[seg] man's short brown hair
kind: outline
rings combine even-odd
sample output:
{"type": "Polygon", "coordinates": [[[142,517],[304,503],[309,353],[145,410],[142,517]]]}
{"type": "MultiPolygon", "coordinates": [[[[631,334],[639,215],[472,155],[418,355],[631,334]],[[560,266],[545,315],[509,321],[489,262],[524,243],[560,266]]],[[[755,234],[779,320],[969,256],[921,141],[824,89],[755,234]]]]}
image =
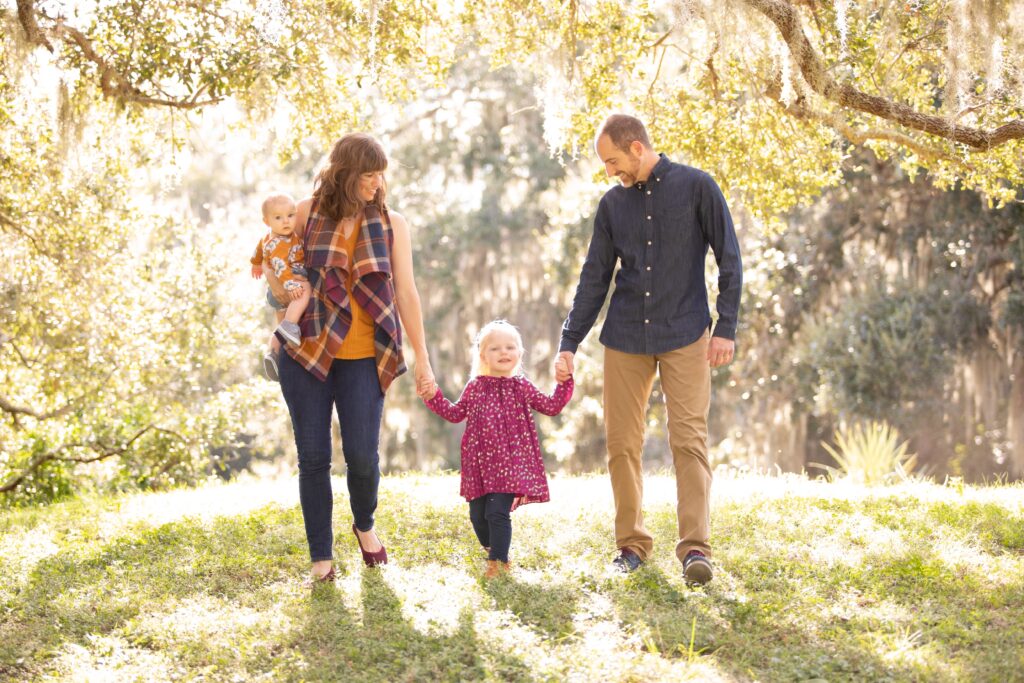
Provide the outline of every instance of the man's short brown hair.
{"type": "Polygon", "coordinates": [[[615,146],[627,153],[632,142],[639,141],[646,149],[653,149],[644,124],[638,118],[624,114],[613,114],[606,119],[595,138],[595,146],[598,139],[607,134],[615,146]]]}

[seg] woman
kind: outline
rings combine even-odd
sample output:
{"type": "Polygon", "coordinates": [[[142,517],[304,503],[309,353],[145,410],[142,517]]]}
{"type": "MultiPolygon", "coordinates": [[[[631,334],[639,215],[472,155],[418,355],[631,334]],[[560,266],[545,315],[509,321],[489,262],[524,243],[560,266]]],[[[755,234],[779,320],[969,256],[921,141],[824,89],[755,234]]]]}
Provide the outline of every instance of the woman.
{"type": "Polygon", "coordinates": [[[335,144],[326,167],[317,175],[312,196],[298,203],[295,229],[302,234],[312,298],[301,323],[302,341],[299,346],[286,345],[279,362],[281,388],[290,413],[298,454],[300,499],[315,581],[330,581],[335,577],[332,563],[331,408],[337,409],[347,470],[347,482],[354,521],[352,528],[367,566],[387,563],[387,552],[373,529],[380,476],[378,446],[384,395],[392,381],[405,370],[399,315],[415,354],[417,393],[425,397],[435,384],[426,348],[419,293],[415,287],[409,226],[403,217],[386,209],[384,172],[388,160],[379,143],[367,134],[349,134],[335,144]]]}

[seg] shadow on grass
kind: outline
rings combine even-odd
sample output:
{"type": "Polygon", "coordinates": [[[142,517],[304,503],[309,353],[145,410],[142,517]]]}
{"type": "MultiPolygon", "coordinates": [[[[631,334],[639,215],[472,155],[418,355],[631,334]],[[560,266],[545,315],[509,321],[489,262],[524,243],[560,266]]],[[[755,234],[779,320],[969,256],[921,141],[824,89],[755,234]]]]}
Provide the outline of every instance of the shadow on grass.
{"type": "Polygon", "coordinates": [[[806,614],[807,605],[797,607],[799,586],[776,583],[760,595],[748,600],[738,600],[723,594],[715,584],[693,590],[669,580],[658,567],[647,565],[612,587],[610,593],[621,619],[644,636],[645,649],[667,658],[681,658],[713,656],[714,665],[740,680],[753,679],[778,681],[823,678],[829,680],[876,680],[883,679],[910,680],[916,678],[913,671],[883,664],[870,648],[860,647],[854,638],[848,641],[823,639],[808,631],[797,616],[806,614]]]}
{"type": "Polygon", "coordinates": [[[518,659],[480,644],[476,636],[472,611],[467,609],[460,614],[458,629],[451,635],[424,635],[404,619],[400,602],[379,571],[364,568],[361,579],[363,616],[361,623],[350,613],[337,589],[330,585],[317,587],[305,605],[295,607],[297,627],[284,641],[286,655],[268,671],[264,660],[249,662],[249,671],[269,673],[274,680],[330,681],[458,681],[479,680],[534,681],[529,667],[518,659]]]}
{"type": "Polygon", "coordinates": [[[32,571],[25,586],[1,607],[5,616],[0,623],[0,675],[28,674],[41,666],[66,643],[84,643],[88,636],[110,634],[144,611],[169,600],[208,595],[230,599],[254,592],[266,584],[295,576],[307,556],[299,511],[269,507],[237,517],[220,517],[209,523],[188,519],[127,534],[102,545],[66,550],[41,560],[32,571]]]}
{"type": "Polygon", "coordinates": [[[868,556],[860,566],[831,567],[777,555],[735,557],[719,561],[721,571],[707,588],[691,590],[652,564],[610,584],[609,593],[622,620],[645,635],[645,648],[667,658],[714,654],[715,665],[739,679],[796,680],[819,678],[830,680],[1013,680],[1019,676],[1020,658],[1007,657],[1005,651],[1024,652],[1024,618],[1014,606],[1024,595],[1021,582],[988,589],[975,577],[967,576],[944,563],[939,555],[915,547],[898,556],[868,556]],[[837,603],[851,606],[848,615],[830,608],[837,603]],[[695,623],[695,639],[689,641],[695,623]],[[993,640],[992,633],[1006,635],[993,640]]]}
{"type": "MultiPolygon", "coordinates": [[[[230,604],[265,606],[284,600],[282,609],[292,616],[297,629],[252,635],[228,650],[222,645],[193,641],[165,652],[187,670],[208,665],[242,667],[253,676],[272,674],[273,680],[426,680],[449,681],[489,679],[515,681],[533,681],[529,668],[516,658],[478,643],[470,611],[461,615],[458,630],[452,635],[424,636],[403,618],[400,602],[378,571],[362,569],[363,618],[361,624],[347,611],[335,586],[318,586],[307,599],[275,595],[275,584],[299,580],[306,570],[308,558],[300,511],[269,508],[241,516],[204,522],[188,519],[123,535],[103,545],[63,551],[38,563],[24,588],[0,608],[0,679],[25,680],[37,677],[52,665],[49,660],[71,643],[89,647],[94,636],[121,634],[136,620],[193,598],[212,596],[230,604]]],[[[334,564],[341,575],[353,570],[344,551],[334,564]]],[[[150,641],[129,637],[135,647],[155,647],[150,641]]]]}
{"type": "Polygon", "coordinates": [[[488,582],[484,586],[484,591],[494,599],[497,608],[511,612],[523,623],[537,628],[548,636],[555,638],[571,634],[574,630],[573,619],[579,598],[579,592],[566,585],[549,587],[517,581],[512,577],[502,577],[488,582]]]}

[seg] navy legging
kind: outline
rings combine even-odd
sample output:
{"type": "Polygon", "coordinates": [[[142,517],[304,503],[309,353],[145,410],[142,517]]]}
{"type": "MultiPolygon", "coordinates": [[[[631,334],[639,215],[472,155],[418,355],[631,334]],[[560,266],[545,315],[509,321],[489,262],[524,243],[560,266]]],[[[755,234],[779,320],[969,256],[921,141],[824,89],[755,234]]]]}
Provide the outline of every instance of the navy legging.
{"type": "Polygon", "coordinates": [[[475,532],[481,545],[490,548],[488,559],[508,562],[508,555],[511,541],[512,529],[510,514],[515,495],[510,493],[490,493],[469,501],[470,518],[475,532]]]}
{"type": "Polygon", "coordinates": [[[362,532],[373,528],[380,477],[378,447],[384,397],[381,390],[374,358],[351,360],[335,359],[323,383],[283,351],[279,355],[279,372],[281,387],[291,417],[298,456],[300,500],[311,561],[332,560],[333,535],[331,526],[333,497],[330,478],[332,453],[331,434],[332,414],[336,408],[339,419],[343,453],[347,468],[346,479],[355,526],[362,532]]]}

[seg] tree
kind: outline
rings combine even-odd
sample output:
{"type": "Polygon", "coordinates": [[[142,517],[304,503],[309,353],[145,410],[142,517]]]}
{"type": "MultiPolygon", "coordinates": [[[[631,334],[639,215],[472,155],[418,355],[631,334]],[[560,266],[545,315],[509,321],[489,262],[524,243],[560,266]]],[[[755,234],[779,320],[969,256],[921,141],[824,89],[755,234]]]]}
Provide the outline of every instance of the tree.
{"type": "Polygon", "coordinates": [[[977,480],[1002,472],[1018,478],[1024,470],[1024,436],[1019,434],[1024,320],[1019,303],[1024,287],[1021,277],[1024,213],[1020,204],[990,209],[975,191],[944,191],[921,179],[914,182],[892,165],[866,158],[849,168],[840,186],[829,190],[811,206],[788,217],[786,230],[777,234],[747,235],[743,334],[739,341],[745,361],[730,368],[727,383],[720,388],[719,401],[734,411],[718,418],[741,432],[737,439],[755,454],[766,453],[785,469],[797,471],[824,458],[817,445],[840,423],[883,418],[899,428],[933,474],[953,473],[977,480]]]}
{"type": "MultiPolygon", "coordinates": [[[[471,92],[464,78],[481,54],[518,108],[511,111],[490,93],[491,111],[472,144],[448,146],[435,120],[437,163],[445,168],[461,155],[464,173],[499,201],[460,215],[457,242],[465,253],[436,241],[441,268],[483,269],[493,258],[504,270],[462,303],[482,311],[486,292],[517,292],[516,302],[538,302],[543,297],[523,282],[540,273],[567,284],[590,231],[586,209],[566,219],[532,207],[508,209],[513,190],[501,178],[525,166],[542,174],[517,183],[529,193],[564,197],[598,192],[585,178],[594,128],[609,110],[632,109],[646,118],[659,149],[711,172],[758,231],[753,271],[766,284],[785,283],[786,272],[770,274],[777,251],[791,265],[783,236],[814,245],[818,240],[861,243],[857,236],[813,222],[798,231],[785,217],[829,188],[841,188],[868,151],[910,180],[927,173],[928,192],[982,194],[992,206],[1017,204],[1024,177],[1021,112],[1024,1],[932,2],[783,0],[688,0],[663,6],[614,0],[550,3],[533,0],[485,0],[455,9],[447,2],[402,0],[262,2],[87,2],[66,6],[41,0],[18,0],[0,7],[0,136],[0,255],[27,265],[0,278],[4,307],[0,315],[0,487],[54,496],[70,490],[82,465],[121,462],[115,481],[148,485],[196,476],[207,453],[235,442],[245,428],[244,410],[267,396],[249,383],[238,350],[251,343],[257,323],[223,307],[222,257],[198,248],[211,240],[191,222],[142,206],[176,178],[162,170],[206,111],[229,104],[244,110],[249,128],[275,127],[281,160],[309,160],[348,128],[370,128],[412,145],[424,113],[405,115],[400,105],[455,87],[471,92]],[[548,248],[562,244],[561,259],[517,259],[478,240],[491,221],[500,225],[496,239],[538,237],[548,248]],[[522,140],[545,146],[565,167],[516,149],[522,140]],[[531,128],[507,143],[501,122],[509,117],[531,128]],[[165,311],[187,300],[179,325],[165,311]],[[203,343],[227,329],[220,346],[203,343]]],[[[1004,256],[977,269],[993,282],[988,330],[1005,330],[1003,358],[1019,365],[1020,276],[1019,238],[983,221],[962,229],[1004,256]]],[[[784,352],[789,333],[804,329],[797,316],[774,322],[775,308],[789,304],[767,287],[755,293],[751,327],[773,335],[756,353],[784,352]]],[[[766,401],[761,416],[801,426],[791,433],[807,435],[806,395],[815,373],[801,364],[793,401],[766,401]]],[[[762,379],[731,368],[716,377],[719,386],[761,396],[778,394],[784,383],[741,385],[762,379]]],[[[1024,445],[1024,383],[1015,382],[1005,423],[1009,442],[1024,445]]],[[[549,327],[565,304],[553,297],[536,329],[549,327]]],[[[451,310],[440,316],[463,339],[467,321],[451,310]]],[[[900,244],[902,263],[918,258],[915,244],[900,244]]],[[[833,258],[825,244],[814,257],[833,258]]],[[[453,363],[463,350],[451,345],[453,363]]],[[[824,301],[837,295],[823,286],[824,301]]]]}
{"type": "Polygon", "coordinates": [[[142,117],[131,123],[99,104],[87,116],[68,121],[69,100],[60,86],[38,93],[32,82],[50,75],[26,62],[20,46],[6,31],[0,46],[0,258],[6,264],[0,282],[0,488],[6,500],[56,500],[83,487],[90,479],[117,488],[167,485],[200,477],[212,466],[210,449],[231,447],[250,408],[262,394],[249,386],[237,352],[247,340],[250,326],[231,319],[231,310],[221,310],[223,257],[215,235],[197,236],[194,223],[149,209],[154,191],[146,173],[138,173],[155,152],[145,145],[151,124],[142,117]],[[120,125],[105,127],[111,117],[120,125]]]}
{"type": "Polygon", "coordinates": [[[930,2],[899,0],[864,2],[805,0],[685,0],[659,12],[651,4],[615,1],[547,3],[536,0],[486,0],[455,11],[445,3],[372,0],[365,6],[347,2],[177,3],[159,2],[97,3],[92,15],[58,16],[36,0],[17,0],[17,22],[30,44],[54,51],[68,69],[123,104],[194,109],[234,96],[250,107],[268,108],[278,92],[292,105],[293,136],[283,153],[293,154],[306,136],[332,137],[361,114],[357,94],[374,84],[383,97],[401,99],[445,78],[461,43],[474,42],[490,49],[492,65],[527,69],[540,79],[545,137],[551,149],[576,153],[588,147],[597,119],[612,108],[633,107],[650,119],[657,143],[707,168],[759,216],[773,217],[839,181],[839,163],[852,147],[863,147],[903,165],[911,176],[926,170],[940,188],[963,186],[979,190],[997,205],[1018,199],[1024,172],[1024,122],[1021,117],[1024,5],[1020,0],[930,2]],[[334,106],[339,101],[352,101],[352,109],[334,106]]]}

